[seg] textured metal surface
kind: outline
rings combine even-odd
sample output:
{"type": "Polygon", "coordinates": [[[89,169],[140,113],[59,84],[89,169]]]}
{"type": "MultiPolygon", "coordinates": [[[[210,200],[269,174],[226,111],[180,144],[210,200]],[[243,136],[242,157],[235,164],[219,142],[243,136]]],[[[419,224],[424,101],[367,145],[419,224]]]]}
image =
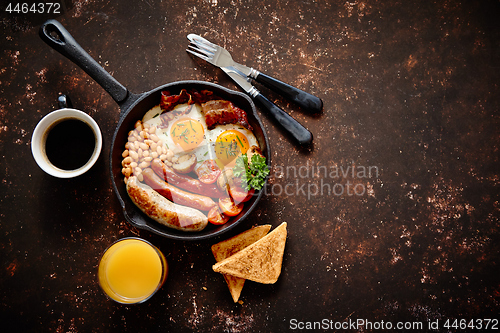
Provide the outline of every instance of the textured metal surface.
{"type": "Polygon", "coordinates": [[[0,252],[2,260],[0,275],[0,317],[10,331],[53,331],[57,332],[126,331],[277,332],[291,330],[291,321],[343,321],[365,319],[374,322],[421,321],[426,329],[428,321],[479,318],[497,316],[500,308],[499,262],[500,173],[499,168],[499,56],[498,1],[275,1],[107,1],[66,1],[62,15],[6,15],[2,6],[0,46],[0,252]],[[265,72],[322,98],[325,112],[315,116],[308,115],[271,92],[265,93],[314,133],[312,149],[297,149],[270,119],[261,115],[270,138],[273,168],[267,193],[252,214],[233,234],[258,224],[288,222],[289,232],[282,273],[276,285],[245,284],[240,304],[233,304],[223,278],[210,270],[214,260],[209,250],[214,240],[195,243],[168,240],[130,227],[122,215],[110,183],[108,153],[120,108],[91,78],[40,40],[37,27],[49,18],[56,18],[101,65],[132,92],[142,92],[175,80],[205,80],[238,89],[223,72],[186,54],[187,33],[196,33],[228,49],[238,61],[265,72]],[[100,159],[87,175],[71,180],[55,179],[40,171],[30,154],[30,138],[37,121],[57,107],[58,93],[69,94],[74,106],[94,116],[103,133],[104,145],[100,159]],[[103,250],[119,237],[140,236],[162,249],[170,265],[170,274],[164,287],[145,304],[129,307],[107,301],[96,282],[97,264],[103,250]]]}

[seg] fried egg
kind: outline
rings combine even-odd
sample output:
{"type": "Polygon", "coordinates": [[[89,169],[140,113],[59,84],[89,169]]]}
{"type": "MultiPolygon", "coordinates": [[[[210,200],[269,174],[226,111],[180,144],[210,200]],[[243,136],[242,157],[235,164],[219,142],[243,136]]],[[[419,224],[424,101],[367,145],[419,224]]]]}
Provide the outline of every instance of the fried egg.
{"type": "Polygon", "coordinates": [[[156,127],[156,134],[168,149],[178,156],[191,153],[197,156],[197,165],[199,165],[204,161],[210,159],[215,160],[220,167],[229,167],[233,166],[237,157],[242,154],[246,153],[251,146],[259,146],[257,139],[251,131],[238,124],[233,124],[217,125],[212,130],[208,130],[200,105],[196,104],[180,104],[175,107],[173,111],[184,112],[187,108],[191,108],[186,114],[178,116],[171,120],[166,128],[161,128],[161,109],[159,104],[146,113],[143,118],[143,122],[156,127]]]}
{"type": "Polygon", "coordinates": [[[252,145],[259,146],[258,142],[253,133],[249,130],[237,124],[227,124],[225,125],[217,125],[209,134],[208,139],[212,146],[215,155],[214,159],[219,160],[221,165],[228,166],[233,165],[236,158],[241,154],[245,154],[252,145]]]}
{"type": "Polygon", "coordinates": [[[163,128],[161,124],[161,109],[159,105],[147,112],[143,118],[143,123],[147,123],[151,126],[157,126],[156,134],[165,145],[177,155],[202,150],[207,143],[205,139],[205,134],[208,130],[202,113],[201,108],[198,104],[181,104],[176,106],[172,112],[177,112],[182,113],[188,109],[188,113],[177,116],[169,122],[168,127],[163,128]]]}

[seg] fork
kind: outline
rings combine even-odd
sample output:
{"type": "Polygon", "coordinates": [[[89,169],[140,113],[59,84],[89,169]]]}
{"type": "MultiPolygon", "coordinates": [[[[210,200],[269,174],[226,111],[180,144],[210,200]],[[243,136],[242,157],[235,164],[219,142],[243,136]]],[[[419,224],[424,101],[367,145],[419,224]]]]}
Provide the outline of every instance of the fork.
{"type": "Polygon", "coordinates": [[[299,144],[306,145],[312,143],[312,134],[303,126],[280,108],[270,101],[257,90],[254,86],[249,83],[249,73],[255,70],[239,64],[233,61],[228,51],[209,42],[201,37],[193,34],[189,34],[188,38],[192,43],[186,51],[214,65],[219,67],[256,101],[270,113],[279,123],[284,129],[288,131],[299,144]]]}
{"type": "Polygon", "coordinates": [[[258,82],[279,93],[302,108],[315,113],[321,112],[323,105],[322,100],[315,96],[263,73],[255,69],[238,63],[234,61],[231,55],[226,49],[203,38],[195,34],[189,34],[187,37],[193,45],[189,45],[186,51],[197,56],[214,65],[220,67],[227,67],[232,66],[239,70],[243,74],[247,77],[253,79],[258,82]]]}

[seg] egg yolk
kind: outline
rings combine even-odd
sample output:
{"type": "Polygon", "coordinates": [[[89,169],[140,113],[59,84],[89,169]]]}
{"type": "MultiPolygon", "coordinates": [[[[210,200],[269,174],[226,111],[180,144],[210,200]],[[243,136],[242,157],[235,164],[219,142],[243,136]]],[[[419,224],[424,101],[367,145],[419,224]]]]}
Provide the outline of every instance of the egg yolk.
{"type": "Polygon", "coordinates": [[[227,130],[219,135],[216,140],[215,145],[215,152],[218,159],[225,165],[226,165],[235,160],[238,155],[246,153],[249,148],[249,144],[248,140],[244,134],[236,130],[227,130]]]}
{"type": "Polygon", "coordinates": [[[197,121],[193,119],[189,118],[185,118],[177,121],[173,124],[170,130],[170,135],[173,142],[181,147],[184,151],[188,151],[192,150],[200,145],[204,138],[204,130],[202,125],[197,121]]]}

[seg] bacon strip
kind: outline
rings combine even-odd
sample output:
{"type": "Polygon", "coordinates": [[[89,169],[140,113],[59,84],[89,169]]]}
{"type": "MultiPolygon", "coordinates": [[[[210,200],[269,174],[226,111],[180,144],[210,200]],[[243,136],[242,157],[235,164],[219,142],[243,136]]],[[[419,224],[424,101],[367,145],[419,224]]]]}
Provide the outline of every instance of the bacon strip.
{"type": "Polygon", "coordinates": [[[198,91],[193,89],[188,92],[186,89],[182,89],[178,95],[173,95],[168,91],[162,91],[161,96],[160,106],[162,110],[161,119],[162,127],[167,127],[169,122],[176,116],[182,115],[187,113],[191,110],[188,108],[182,112],[170,112],[179,104],[192,104],[197,103],[202,105],[202,109],[204,113],[208,129],[213,129],[216,125],[229,124],[238,124],[250,130],[252,130],[247,118],[246,112],[236,106],[231,102],[222,99],[211,91],[207,90],[198,91]]]}
{"type": "Polygon", "coordinates": [[[193,102],[190,93],[189,95],[186,89],[182,89],[179,95],[171,95],[169,91],[162,91],[161,94],[160,106],[163,112],[166,112],[172,110],[176,105],[181,104],[187,103],[189,104],[193,104],[193,102]]]}
{"type": "Polygon", "coordinates": [[[201,104],[203,113],[204,113],[206,122],[208,129],[213,129],[216,125],[233,124],[239,124],[252,131],[252,129],[248,122],[246,114],[243,110],[237,107],[231,102],[224,100],[212,100],[201,104]]]}

